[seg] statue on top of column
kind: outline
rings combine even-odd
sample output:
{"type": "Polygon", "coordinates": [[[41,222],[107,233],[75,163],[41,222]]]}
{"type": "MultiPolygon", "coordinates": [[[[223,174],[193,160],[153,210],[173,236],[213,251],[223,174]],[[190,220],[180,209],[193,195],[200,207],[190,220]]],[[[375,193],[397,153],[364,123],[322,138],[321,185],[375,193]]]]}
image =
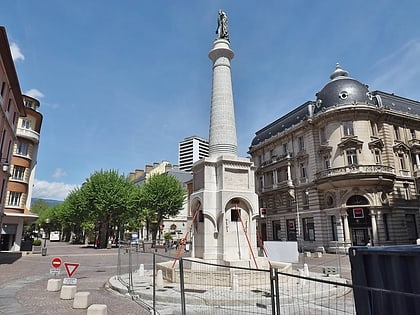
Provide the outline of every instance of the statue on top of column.
{"type": "Polygon", "coordinates": [[[218,26],[216,32],[216,34],[219,36],[216,38],[221,39],[225,39],[229,41],[228,23],[228,19],[226,14],[224,11],[220,10],[219,9],[218,18],[218,26]]]}

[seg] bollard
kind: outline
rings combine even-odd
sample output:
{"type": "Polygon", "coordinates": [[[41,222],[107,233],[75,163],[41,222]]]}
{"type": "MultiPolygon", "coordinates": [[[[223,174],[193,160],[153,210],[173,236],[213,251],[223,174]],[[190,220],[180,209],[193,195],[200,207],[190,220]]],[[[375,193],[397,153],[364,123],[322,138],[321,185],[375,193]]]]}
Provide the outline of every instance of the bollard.
{"type": "Polygon", "coordinates": [[[144,276],[144,264],[140,264],[138,272],[139,276],[142,277],[144,276]]]}
{"type": "Polygon", "coordinates": [[[49,279],[47,285],[47,291],[52,292],[56,292],[61,290],[62,281],[61,279],[57,279],[53,278],[55,279],[49,279]]]}
{"type": "Polygon", "coordinates": [[[91,304],[91,299],[90,292],[78,292],[74,294],[73,308],[76,309],[84,309],[88,308],[91,304]]]}
{"type": "Polygon", "coordinates": [[[77,287],[74,285],[63,285],[61,289],[60,295],[60,299],[66,300],[70,300],[73,299],[77,290],[77,287]]]}
{"type": "Polygon", "coordinates": [[[309,277],[309,271],[308,266],[306,263],[302,266],[304,267],[303,269],[304,275],[305,277],[309,277]]]}
{"type": "Polygon", "coordinates": [[[162,289],[163,287],[163,275],[162,270],[158,270],[157,273],[156,284],[156,288],[158,289],[162,289]]]}
{"type": "Polygon", "coordinates": [[[87,310],[87,315],[107,315],[107,305],[103,304],[93,304],[89,306],[87,310]]]}

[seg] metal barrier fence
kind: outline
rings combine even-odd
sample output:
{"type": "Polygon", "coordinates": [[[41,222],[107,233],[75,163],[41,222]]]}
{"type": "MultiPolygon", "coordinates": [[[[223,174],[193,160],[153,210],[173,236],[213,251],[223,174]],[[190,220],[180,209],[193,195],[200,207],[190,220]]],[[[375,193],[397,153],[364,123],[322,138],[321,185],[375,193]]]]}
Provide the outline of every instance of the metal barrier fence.
{"type": "MultiPolygon", "coordinates": [[[[121,247],[118,256],[118,280],[126,287],[128,292],[137,303],[152,314],[268,314],[295,315],[299,314],[322,315],[326,314],[337,315],[366,314],[366,310],[372,310],[378,301],[390,300],[390,296],[399,296],[406,297],[407,293],[351,285],[348,280],[337,277],[303,271],[282,272],[274,268],[262,270],[213,264],[190,258],[174,259],[170,252],[157,252],[152,249],[140,250],[134,247],[121,247]]],[[[420,306],[420,294],[408,294],[414,306],[420,306]]],[[[368,314],[382,314],[374,311],[368,314]]]]}

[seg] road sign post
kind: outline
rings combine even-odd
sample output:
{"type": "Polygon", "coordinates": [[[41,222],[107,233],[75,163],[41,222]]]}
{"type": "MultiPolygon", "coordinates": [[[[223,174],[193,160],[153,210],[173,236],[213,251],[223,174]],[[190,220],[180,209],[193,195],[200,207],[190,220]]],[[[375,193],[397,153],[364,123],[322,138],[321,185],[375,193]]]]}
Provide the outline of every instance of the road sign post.
{"type": "Polygon", "coordinates": [[[56,257],[51,260],[51,264],[52,268],[57,269],[59,269],[61,266],[62,262],[61,258],[57,257],[56,257]]]}
{"type": "Polygon", "coordinates": [[[72,276],[76,271],[79,268],[80,264],[78,263],[64,262],[65,269],[69,278],[73,277],[72,276]]]}

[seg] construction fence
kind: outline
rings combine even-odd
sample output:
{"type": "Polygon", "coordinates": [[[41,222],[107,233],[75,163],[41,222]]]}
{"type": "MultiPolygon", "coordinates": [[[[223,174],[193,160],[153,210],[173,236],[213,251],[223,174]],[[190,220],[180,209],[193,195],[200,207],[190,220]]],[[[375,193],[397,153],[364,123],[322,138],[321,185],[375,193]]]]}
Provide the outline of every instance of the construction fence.
{"type": "MultiPolygon", "coordinates": [[[[280,314],[288,315],[301,314],[333,314],[337,315],[358,314],[365,314],[365,310],[376,303],[387,301],[396,296],[401,299],[409,298],[411,303],[420,304],[420,295],[352,285],[350,281],[334,275],[326,276],[325,274],[311,273],[304,269],[295,271],[291,270],[285,272],[273,267],[265,270],[212,264],[191,258],[182,258],[176,259],[167,252],[140,249],[135,247],[128,246],[119,248],[118,263],[118,279],[126,288],[133,300],[152,314],[280,314]],[[356,306],[354,296],[365,305],[356,306]]],[[[372,312],[369,314],[384,314],[372,312]]]]}

